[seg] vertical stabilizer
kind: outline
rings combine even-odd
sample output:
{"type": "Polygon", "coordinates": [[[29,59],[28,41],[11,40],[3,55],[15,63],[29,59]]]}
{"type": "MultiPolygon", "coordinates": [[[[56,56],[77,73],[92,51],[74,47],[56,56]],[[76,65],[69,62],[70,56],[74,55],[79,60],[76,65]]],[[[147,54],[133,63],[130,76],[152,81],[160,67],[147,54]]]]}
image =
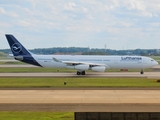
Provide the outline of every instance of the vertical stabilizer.
{"type": "Polygon", "coordinates": [[[41,66],[34,58],[26,48],[12,35],[8,34],[5,35],[6,37],[10,47],[13,54],[13,57],[17,60],[30,64],[38,66],[41,66]]]}
{"type": "Polygon", "coordinates": [[[14,56],[19,56],[26,55],[30,55],[30,54],[22,44],[12,35],[6,34],[6,37],[9,44],[12,52],[14,56]]]}

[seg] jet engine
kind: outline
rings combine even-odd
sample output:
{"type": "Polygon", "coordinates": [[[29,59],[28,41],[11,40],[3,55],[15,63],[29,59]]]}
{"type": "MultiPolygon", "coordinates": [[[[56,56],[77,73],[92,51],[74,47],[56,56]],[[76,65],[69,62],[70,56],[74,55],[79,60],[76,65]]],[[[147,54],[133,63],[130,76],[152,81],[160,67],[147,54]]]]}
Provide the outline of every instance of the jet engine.
{"type": "Polygon", "coordinates": [[[75,69],[80,70],[88,70],[89,69],[89,65],[83,64],[78,65],[74,66],[75,69]]]}
{"type": "Polygon", "coordinates": [[[92,71],[103,72],[107,69],[106,68],[105,66],[96,66],[91,68],[92,71]]]}

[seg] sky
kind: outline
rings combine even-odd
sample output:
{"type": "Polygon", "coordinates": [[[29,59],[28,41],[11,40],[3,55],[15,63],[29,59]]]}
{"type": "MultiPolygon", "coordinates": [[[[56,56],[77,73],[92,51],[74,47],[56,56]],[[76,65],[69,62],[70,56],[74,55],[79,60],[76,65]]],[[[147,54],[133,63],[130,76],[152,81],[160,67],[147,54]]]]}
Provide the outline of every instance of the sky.
{"type": "Polygon", "coordinates": [[[27,49],[42,48],[63,47],[82,47],[97,48],[101,48],[114,49],[120,50],[127,49],[160,49],[160,0],[0,0],[0,49],[5,49],[9,47],[4,34],[11,34],[15,36],[27,49]]]}

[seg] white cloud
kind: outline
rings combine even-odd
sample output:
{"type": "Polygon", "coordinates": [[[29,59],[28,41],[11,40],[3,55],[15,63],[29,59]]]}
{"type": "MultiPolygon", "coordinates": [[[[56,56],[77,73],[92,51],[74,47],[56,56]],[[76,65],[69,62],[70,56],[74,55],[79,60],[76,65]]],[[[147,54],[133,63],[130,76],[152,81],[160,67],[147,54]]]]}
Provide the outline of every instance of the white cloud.
{"type": "Polygon", "coordinates": [[[146,9],[145,3],[144,2],[146,1],[134,0],[130,0],[128,1],[124,1],[123,4],[127,9],[132,10],[145,11],[146,9]]]}
{"type": "Polygon", "coordinates": [[[82,7],[83,12],[86,13],[88,12],[88,9],[84,7],[82,7]]]}
{"type": "Polygon", "coordinates": [[[1,7],[0,8],[0,14],[5,14],[6,13],[4,9],[1,7]]]}
{"type": "Polygon", "coordinates": [[[74,2],[68,2],[70,3],[65,4],[64,9],[73,11],[74,9],[75,11],[76,5],[74,2]]]}
{"type": "Polygon", "coordinates": [[[7,12],[7,15],[11,17],[19,17],[19,15],[13,12],[7,12]]]}
{"type": "Polygon", "coordinates": [[[18,25],[25,27],[29,27],[30,25],[30,28],[32,24],[30,23],[33,21],[23,20],[19,20],[18,23],[18,25]]]}
{"type": "Polygon", "coordinates": [[[150,26],[153,27],[160,27],[160,22],[153,22],[155,23],[150,23],[150,26]]]}
{"type": "MultiPolygon", "coordinates": [[[[21,37],[25,35],[33,40],[34,38],[38,41],[36,46],[45,47],[50,47],[63,45],[59,41],[64,42],[63,46],[89,46],[85,44],[90,44],[90,47],[97,47],[104,46],[101,44],[106,44],[111,45],[112,48],[120,49],[127,43],[131,43],[130,47],[135,48],[138,46],[135,44],[144,39],[148,41],[144,44],[149,44],[153,39],[153,35],[156,40],[160,37],[159,33],[160,31],[159,27],[160,25],[160,4],[159,0],[95,0],[37,0],[23,0],[25,1],[17,0],[8,2],[6,1],[0,1],[1,6],[0,9],[1,20],[0,23],[1,29],[0,31],[10,32],[21,37]],[[42,40],[45,39],[45,42],[42,40]]],[[[33,43],[30,48],[34,47],[33,43]]],[[[154,47],[158,46],[156,43],[154,47]]],[[[140,46],[143,48],[143,45],[140,46]]]]}

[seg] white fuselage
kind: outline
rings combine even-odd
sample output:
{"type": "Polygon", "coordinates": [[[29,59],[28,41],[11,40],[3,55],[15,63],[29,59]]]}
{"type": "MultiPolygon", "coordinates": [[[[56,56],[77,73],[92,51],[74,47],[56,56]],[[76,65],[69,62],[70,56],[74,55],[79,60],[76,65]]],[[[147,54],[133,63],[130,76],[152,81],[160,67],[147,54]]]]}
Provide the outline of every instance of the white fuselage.
{"type": "Polygon", "coordinates": [[[123,69],[139,69],[150,68],[158,64],[155,60],[149,57],[139,56],[104,56],[86,55],[32,55],[35,60],[43,67],[56,68],[71,68],[75,69],[74,67],[70,66],[67,64],[65,63],[69,62],[78,63],[76,62],[87,64],[100,64],[105,65],[106,69],[114,68],[123,69]],[[58,61],[62,61],[63,62],[58,62],[54,60],[55,57],[58,61]]]}

